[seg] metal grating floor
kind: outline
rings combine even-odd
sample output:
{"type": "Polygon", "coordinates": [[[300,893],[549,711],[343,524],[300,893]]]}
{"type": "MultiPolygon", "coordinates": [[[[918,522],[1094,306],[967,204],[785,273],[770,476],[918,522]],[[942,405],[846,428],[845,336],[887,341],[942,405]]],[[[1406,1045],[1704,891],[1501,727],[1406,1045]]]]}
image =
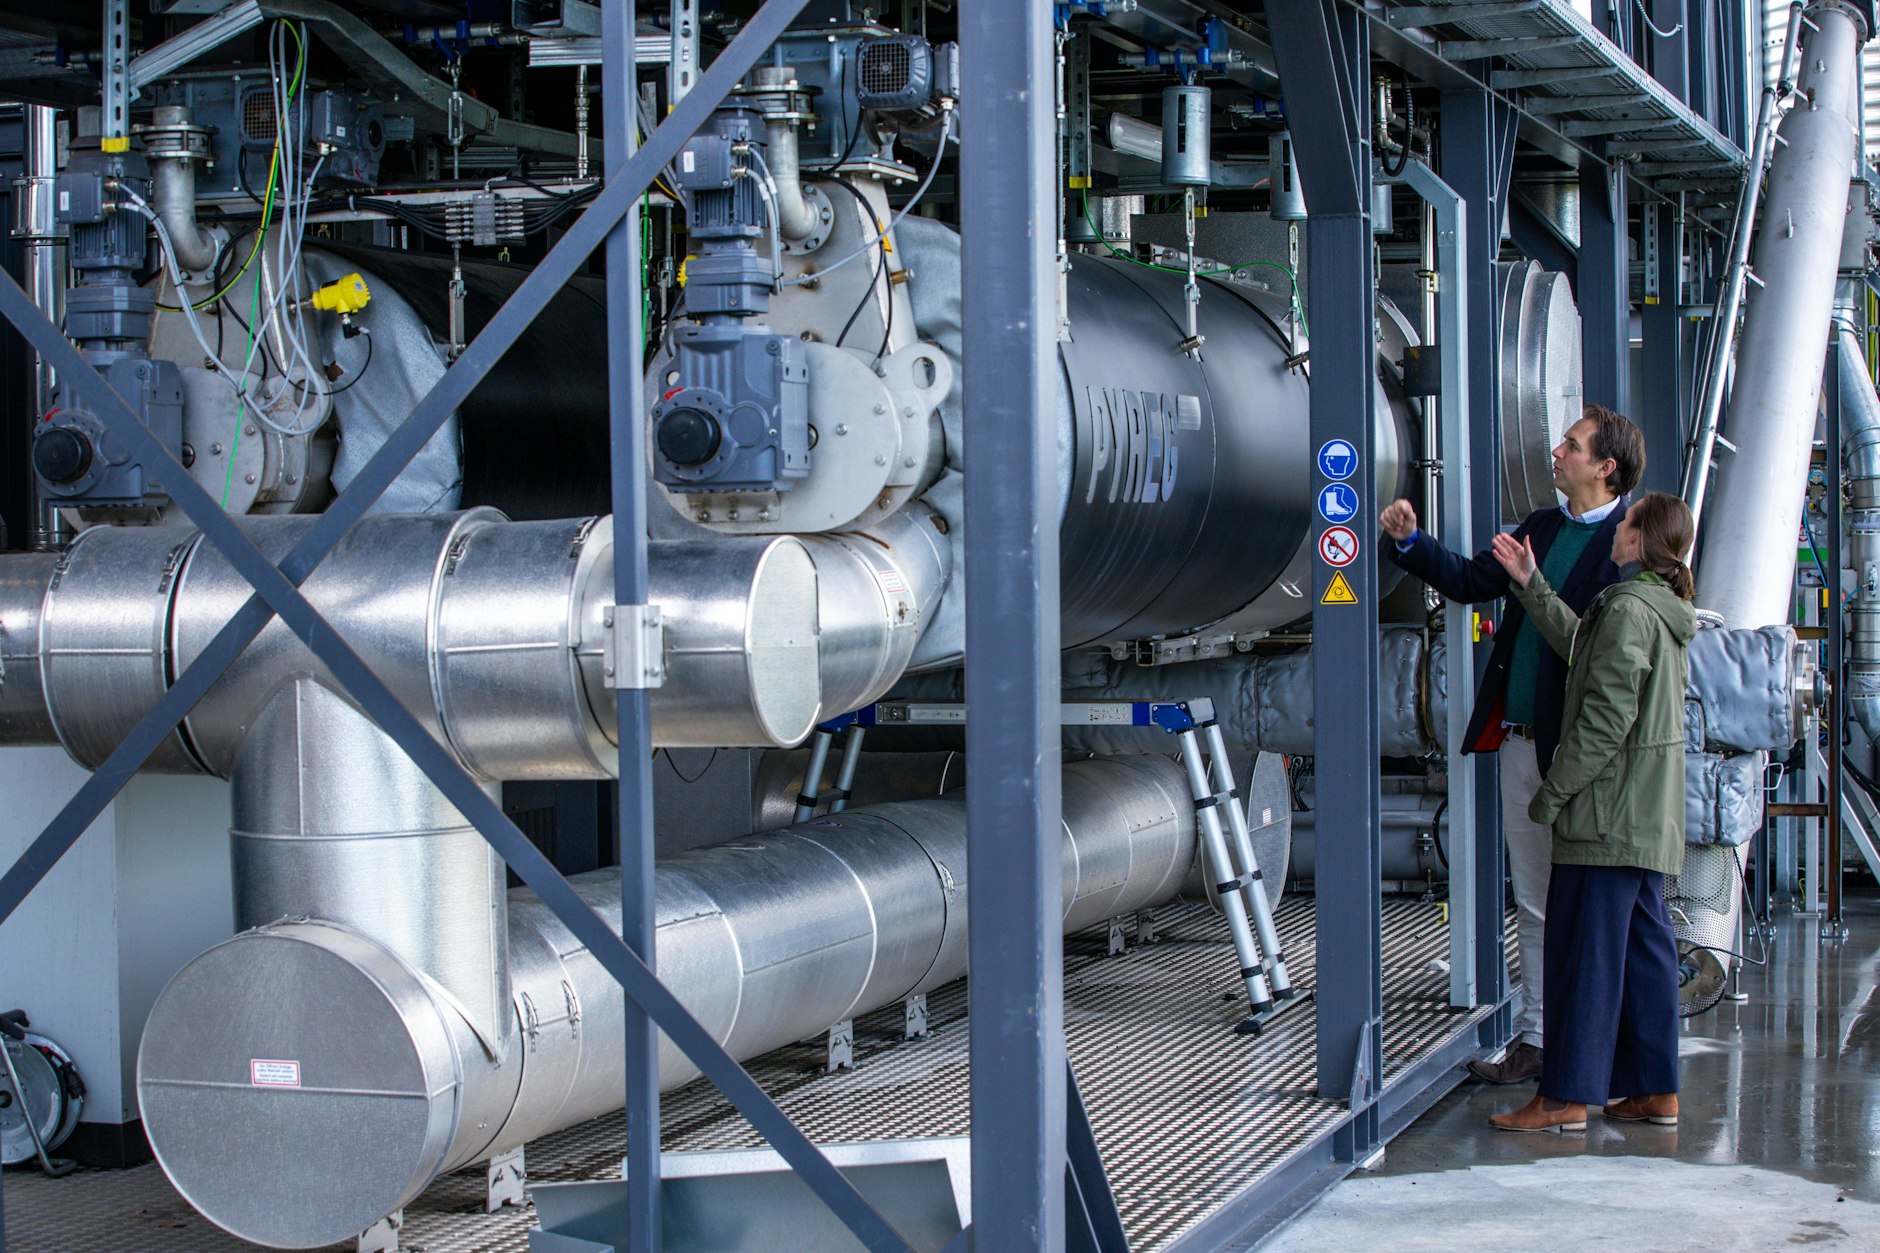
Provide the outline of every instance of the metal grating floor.
{"type": "MultiPolygon", "coordinates": [[[[1201,1221],[1339,1116],[1338,1107],[1315,1098],[1312,1012],[1297,1010],[1256,1040],[1232,1035],[1239,999],[1233,955],[1221,921],[1201,906],[1160,910],[1158,942],[1106,959],[1104,928],[1066,938],[1066,1014],[1072,1058],[1133,1247],[1145,1253],[1164,1246],[1201,1221]]],[[[855,1021],[856,1070],[824,1075],[820,1043],[783,1049],[751,1064],[752,1074],[814,1141],[834,1142],[968,1133],[966,995],[963,981],[928,997],[932,1035],[924,1041],[902,1042],[900,1006],[855,1021]]],[[[88,1253],[107,1248],[150,1253],[243,1253],[258,1248],[214,1229],[176,1194],[155,1164],[128,1171],[86,1171],[54,1182],[31,1170],[8,1172],[5,1182],[6,1247],[16,1253],[88,1253]]],[[[1458,1015],[1447,1007],[1447,975],[1430,963],[1446,953],[1447,933],[1439,904],[1391,897],[1383,905],[1384,1047],[1387,1079],[1446,1040],[1458,1015]]],[[[474,1170],[443,1178],[407,1210],[403,1247],[415,1253],[526,1253],[532,1208],[482,1214],[483,1172],[474,1170]]],[[[554,1181],[617,1177],[625,1120],[618,1113],[537,1141],[527,1150],[530,1178],[554,1181]]],[[[715,1090],[701,1080],[664,1098],[664,1143],[668,1149],[756,1147],[762,1140],[715,1090]]],[[[1314,985],[1313,901],[1299,895],[1282,902],[1277,918],[1296,984],[1314,985]]]]}

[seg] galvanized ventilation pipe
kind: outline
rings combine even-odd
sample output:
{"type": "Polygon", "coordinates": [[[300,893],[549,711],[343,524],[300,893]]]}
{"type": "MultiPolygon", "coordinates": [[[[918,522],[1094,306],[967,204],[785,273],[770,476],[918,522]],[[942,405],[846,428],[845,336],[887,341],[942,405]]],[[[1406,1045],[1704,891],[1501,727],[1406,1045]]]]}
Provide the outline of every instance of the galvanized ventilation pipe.
{"type": "MultiPolygon", "coordinates": [[[[614,772],[614,690],[607,685],[604,616],[612,601],[611,519],[509,523],[492,511],[366,519],[306,583],[304,591],[437,738],[482,780],[606,778],[614,772]]],[[[916,505],[863,535],[816,537],[813,551],[793,537],[713,538],[652,544],[652,597],[664,616],[666,682],[653,693],[655,744],[777,746],[801,741],[822,713],[866,703],[898,678],[950,577],[950,553],[931,511],[916,505]]],[[[0,614],[7,667],[32,670],[0,688],[0,744],[60,742],[82,766],[98,766],[252,593],[247,583],[196,531],[178,528],[93,528],[57,560],[11,556],[0,562],[0,614]]],[[[332,684],[323,666],[279,620],[271,623],[144,767],[158,772],[230,774],[249,731],[284,680],[304,674],[332,684]]],[[[314,523],[310,518],[264,518],[246,523],[262,550],[279,561],[314,523]]]]}
{"type": "MultiPolygon", "coordinates": [[[[313,1247],[348,1238],[419,1194],[436,1175],[619,1107],[625,1085],[622,990],[530,891],[510,892],[508,930],[516,1047],[493,1059],[430,977],[351,927],[292,920],[249,931],[205,953],[175,978],[154,1007],[139,1058],[139,1097],[153,1148],[178,1189],[206,1216],[238,1236],[279,1247],[313,1247]]],[[[966,814],[957,796],[845,812],[788,829],[661,859],[656,878],[659,975],[732,1055],[743,1059],[819,1033],[837,1021],[940,986],[966,973],[966,814]]],[[[1163,757],[1079,761],[1063,769],[1064,929],[1074,930],[1175,897],[1195,860],[1195,812],[1181,768],[1163,757]]],[[[614,927],[620,926],[619,878],[611,869],[575,879],[579,892],[614,927]]],[[[659,1082],[670,1091],[699,1072],[663,1040],[659,1082]]]]}
{"type": "Polygon", "coordinates": [[[1821,0],[1806,11],[1814,28],[1804,43],[1798,102],[1781,124],[1781,146],[1773,158],[1755,252],[1755,269],[1764,285],[1751,297],[1736,357],[1735,382],[1725,432],[1735,451],[1723,453],[1711,499],[1704,508],[1697,581],[1697,607],[1717,611],[1730,627],[1759,627],[1788,621],[1796,545],[1819,399],[1823,350],[1829,339],[1849,180],[1858,150],[1857,54],[1868,33],[1862,18],[1842,0],[1821,0]]]}

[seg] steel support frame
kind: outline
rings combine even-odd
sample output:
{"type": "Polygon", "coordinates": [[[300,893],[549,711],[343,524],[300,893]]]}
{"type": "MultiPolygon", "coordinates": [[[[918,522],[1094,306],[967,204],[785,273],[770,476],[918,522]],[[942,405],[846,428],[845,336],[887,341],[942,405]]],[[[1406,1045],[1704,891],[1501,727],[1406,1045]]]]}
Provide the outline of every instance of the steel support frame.
{"type": "MultiPolygon", "coordinates": [[[[610,473],[614,516],[615,600],[621,606],[644,606],[649,586],[645,469],[646,415],[641,368],[644,359],[640,207],[625,211],[608,235],[604,245],[607,330],[617,350],[609,354],[610,473]]],[[[616,811],[622,903],[622,941],[656,976],[652,713],[649,690],[638,688],[617,691],[618,784],[616,811]]],[[[629,997],[624,1002],[625,1100],[627,1119],[628,1249],[648,1253],[661,1245],[660,1094],[658,1082],[658,1031],[644,1007],[629,997]]],[[[635,4],[614,3],[602,9],[604,141],[604,182],[614,184],[639,144],[635,4]]]]}
{"type": "Polygon", "coordinates": [[[1818,934],[1824,940],[1846,938],[1843,911],[1844,870],[1843,843],[1845,792],[1843,725],[1847,717],[1845,640],[1846,624],[1841,559],[1843,536],[1843,463],[1841,454],[1843,427],[1842,358],[1838,348],[1838,334],[1831,334],[1824,365],[1823,393],[1825,460],[1825,552],[1821,555],[1828,574],[1821,613],[1826,635],[1829,698],[1823,716],[1828,734],[1823,784],[1828,813],[1822,828],[1825,846],[1821,862],[1824,891],[1823,914],[1818,934]]]}
{"type": "MultiPolygon", "coordinates": [[[[1500,293],[1496,272],[1503,209],[1509,203],[1518,119],[1507,103],[1479,88],[1443,93],[1444,140],[1440,174],[1476,210],[1470,214],[1469,325],[1468,388],[1471,431],[1470,456],[1472,466],[1486,467],[1492,481],[1501,462],[1500,293]]],[[[1499,921],[1506,915],[1505,855],[1498,761],[1494,753],[1474,756],[1476,860],[1475,907],[1478,920],[1476,965],[1478,1002],[1505,1006],[1478,1028],[1478,1043],[1486,1050],[1498,1049],[1512,1037],[1512,1014],[1505,1008],[1508,992],[1504,937],[1499,921]]],[[[1472,493],[1474,535],[1490,537],[1502,527],[1500,491],[1491,489],[1472,493]]],[[[1462,670],[1465,656],[1476,673],[1485,665],[1493,641],[1483,638],[1452,659],[1452,669],[1462,670]]]]}
{"type": "MultiPolygon", "coordinates": [[[[1442,484],[1439,516],[1427,520],[1433,533],[1455,552],[1476,551],[1469,393],[1469,214],[1467,200],[1420,161],[1410,161],[1399,179],[1432,207],[1436,232],[1436,326],[1423,328],[1437,348],[1441,391],[1436,401],[1442,484]]],[[[1475,833],[1477,773],[1463,752],[1476,694],[1474,666],[1457,666],[1450,672],[1446,697],[1447,793],[1450,818],[1450,1004],[1466,1009],[1478,1005],[1477,970],[1481,954],[1477,926],[1501,927],[1500,911],[1480,914],[1477,887],[1480,857],[1475,833]]],[[[1466,606],[1452,606],[1444,616],[1444,638],[1449,657],[1468,658],[1473,650],[1473,620],[1466,606]]]]}
{"type": "MultiPolygon", "coordinates": [[[[1382,1070],[1380,742],[1376,718],[1379,683],[1378,577],[1375,555],[1362,554],[1339,572],[1320,559],[1313,570],[1313,699],[1317,710],[1365,711],[1348,718],[1320,717],[1315,726],[1314,755],[1321,853],[1316,887],[1317,1001],[1317,1079],[1320,1098],[1347,1102],[1352,1114],[1337,1140],[1338,1160],[1362,1164],[1382,1146],[1377,1106],[1382,1070]],[[1358,603],[1322,603],[1336,572],[1348,581],[1358,603]]],[[[1310,447],[1341,438],[1358,450],[1357,517],[1375,518],[1375,289],[1370,211],[1372,180],[1368,21],[1336,0],[1298,0],[1267,8],[1276,61],[1286,69],[1281,89],[1309,205],[1307,305],[1318,328],[1311,352],[1310,447]]],[[[1315,546],[1328,524],[1314,519],[1315,546]]],[[[1315,486],[1324,483],[1314,458],[1315,486]]]]}
{"type": "Polygon", "coordinates": [[[965,698],[975,715],[967,731],[969,877],[975,917],[999,921],[969,934],[973,1221],[970,1246],[976,1250],[1060,1249],[1066,1244],[1067,1063],[1063,1023],[1058,526],[1055,522],[1057,435],[1038,415],[1053,412],[1057,329],[1055,39],[1052,5],[979,0],[959,6],[963,131],[974,139],[960,149],[963,354],[973,362],[964,382],[965,451],[974,468],[964,487],[972,549],[965,573],[966,623],[965,698]]]}
{"type": "Polygon", "coordinates": [[[1622,165],[1588,162],[1580,170],[1581,205],[1577,295],[1582,321],[1584,399],[1624,412],[1629,408],[1629,275],[1627,185],[1622,165]]]}
{"type": "MultiPolygon", "coordinates": [[[[610,276],[608,295],[613,327],[633,327],[641,294],[634,227],[623,221],[660,170],[805,6],[805,0],[768,0],[642,149],[627,156],[631,139],[609,141],[607,187],[279,566],[271,563],[33,304],[10,275],[0,274],[0,313],[69,379],[92,379],[101,420],[147,464],[164,466],[178,505],[256,592],[0,880],[0,922],[5,920],[269,620],[277,614],[326,665],[347,693],[382,727],[622,986],[628,1003],[640,1006],[727,1096],[869,1249],[902,1250],[907,1244],[656,978],[636,952],[597,915],[298,590],[301,585],[598,246],[628,258],[627,273],[610,276]]],[[[637,457],[618,450],[642,417],[636,399],[613,397],[617,492],[626,485],[626,518],[644,517],[644,499],[637,499],[637,457]]],[[[645,569],[645,530],[616,525],[616,544],[636,551],[616,558],[627,577],[645,569]]],[[[623,5],[622,19],[607,24],[608,60],[631,74],[630,52],[619,41],[632,31],[633,6],[623,5]]],[[[634,917],[647,902],[631,891],[623,904],[628,938],[651,933],[650,912],[634,917]]],[[[629,1247],[637,1252],[658,1248],[657,1227],[636,1222],[629,1247]]],[[[641,382],[636,369],[618,372],[609,383],[637,396],[641,382]]],[[[637,1175],[657,1177],[657,1152],[636,1166],[637,1175]]],[[[623,700],[623,720],[642,717],[645,708],[623,700]]]]}

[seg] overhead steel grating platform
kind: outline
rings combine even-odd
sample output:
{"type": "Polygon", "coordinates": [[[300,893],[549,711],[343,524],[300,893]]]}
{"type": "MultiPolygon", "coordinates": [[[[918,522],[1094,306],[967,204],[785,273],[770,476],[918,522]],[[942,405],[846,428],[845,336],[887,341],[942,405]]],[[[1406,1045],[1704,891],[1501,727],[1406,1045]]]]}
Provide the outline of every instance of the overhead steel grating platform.
{"type": "MultiPolygon", "coordinates": [[[[1258,1039],[1232,1034],[1242,1010],[1226,926],[1204,906],[1160,910],[1154,942],[1108,958],[1106,930],[1099,928],[1066,938],[1066,1020],[1071,1054],[1131,1243],[1137,1252],[1211,1246],[1244,1225],[1236,1199],[1277,1176],[1306,1143],[1340,1125],[1344,1108],[1314,1095],[1314,1021],[1309,1010],[1286,1016],[1258,1039]]],[[[899,1006],[856,1021],[856,1070],[825,1075],[821,1041],[781,1050],[751,1065],[752,1073],[810,1138],[823,1143],[960,1135],[968,1133],[968,1043],[965,983],[956,983],[930,997],[930,1037],[904,1042],[899,1006]]],[[[155,1164],[124,1172],[87,1172],[59,1181],[24,1172],[7,1177],[8,1232],[20,1249],[59,1253],[131,1246],[147,1253],[232,1253],[257,1248],[216,1230],[176,1194],[155,1164]]],[[[1392,1131],[1447,1087],[1482,1011],[1453,1010],[1447,1005],[1447,925],[1441,903],[1394,897],[1384,905],[1384,1081],[1408,1078],[1392,1131]]],[[[407,1210],[402,1246],[427,1253],[526,1253],[532,1208],[483,1213],[483,1172],[473,1169],[442,1178],[407,1210]]],[[[528,1170],[534,1182],[618,1177],[625,1118],[617,1113],[529,1144],[528,1170]]],[[[760,1147],[761,1138],[708,1083],[696,1082],[663,1100],[664,1144],[668,1151],[760,1147]]],[[[1281,903],[1277,921],[1301,985],[1315,982],[1314,901],[1301,894],[1281,903]]]]}
{"type": "Polygon", "coordinates": [[[1550,129],[1606,158],[1631,162],[1631,174],[1646,182],[1665,177],[1726,184],[1738,181],[1747,158],[1743,150],[1707,122],[1563,0],[1439,0],[1433,3],[1391,5],[1383,13],[1390,27],[1419,35],[1444,59],[1453,62],[1493,58],[1488,83],[1550,129]]]}

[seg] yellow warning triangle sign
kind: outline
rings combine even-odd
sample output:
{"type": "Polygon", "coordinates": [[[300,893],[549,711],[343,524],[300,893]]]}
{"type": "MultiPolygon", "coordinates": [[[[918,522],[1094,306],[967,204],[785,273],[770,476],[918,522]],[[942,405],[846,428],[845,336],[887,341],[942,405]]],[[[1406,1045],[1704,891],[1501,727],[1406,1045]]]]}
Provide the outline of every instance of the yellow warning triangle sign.
{"type": "Polygon", "coordinates": [[[1354,605],[1360,602],[1342,570],[1334,570],[1332,579],[1320,599],[1320,604],[1333,605],[1354,605]]]}

